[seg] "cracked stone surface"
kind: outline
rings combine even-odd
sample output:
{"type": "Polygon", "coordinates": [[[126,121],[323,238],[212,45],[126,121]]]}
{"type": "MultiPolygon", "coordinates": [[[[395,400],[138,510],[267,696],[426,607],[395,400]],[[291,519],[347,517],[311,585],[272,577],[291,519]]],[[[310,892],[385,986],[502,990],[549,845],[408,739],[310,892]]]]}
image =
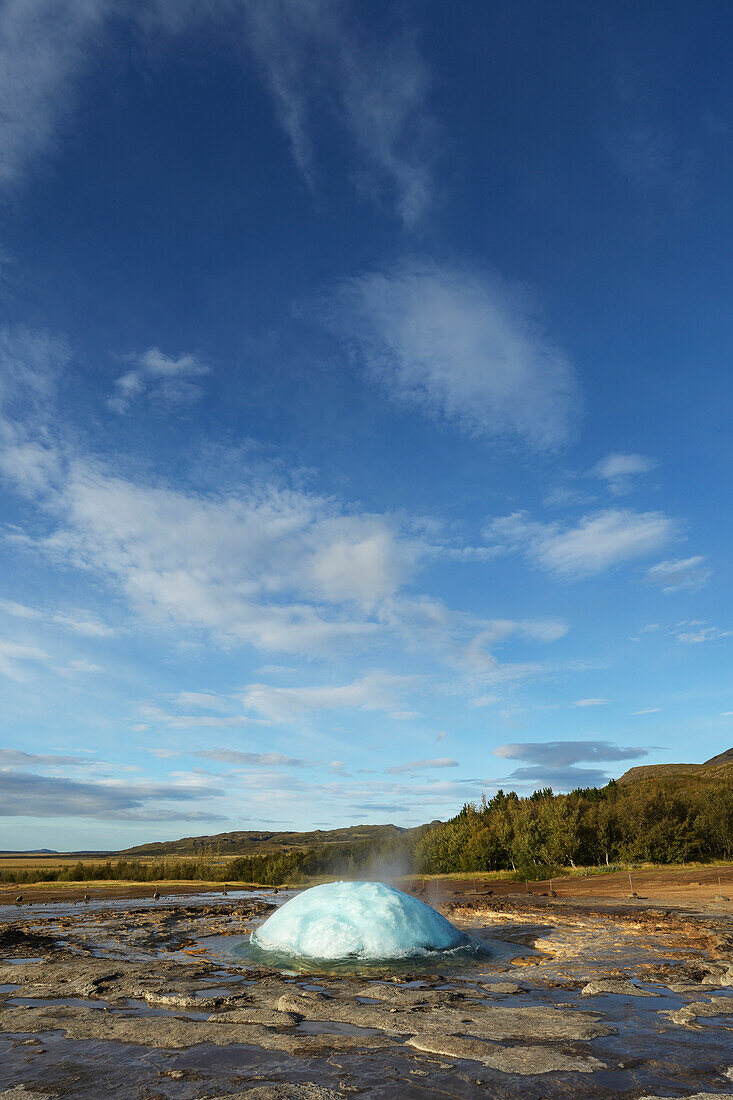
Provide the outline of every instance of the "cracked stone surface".
{"type": "Polygon", "coordinates": [[[42,917],[0,925],[0,1100],[58,1100],[62,1097],[112,1097],[121,1100],[215,1100],[240,1097],[327,1100],[352,1094],[372,1100],[439,1098],[529,1100],[604,1098],[676,1095],[731,1096],[729,1016],[733,1015],[733,935],[727,922],[660,918],[660,914],[556,913],[513,907],[450,914],[482,936],[495,936],[496,958],[444,973],[406,972],[298,974],[248,966],[231,953],[232,936],[243,937],[271,908],[265,901],[179,906],[102,913],[84,909],[67,918],[42,917]]]}

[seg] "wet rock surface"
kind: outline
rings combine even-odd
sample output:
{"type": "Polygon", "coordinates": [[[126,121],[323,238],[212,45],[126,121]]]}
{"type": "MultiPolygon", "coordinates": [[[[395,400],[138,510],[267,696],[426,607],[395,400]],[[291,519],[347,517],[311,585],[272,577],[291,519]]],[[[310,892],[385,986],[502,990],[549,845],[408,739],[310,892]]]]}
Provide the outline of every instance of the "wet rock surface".
{"type": "Polygon", "coordinates": [[[371,1098],[498,1097],[546,1100],[556,1097],[733,1096],[730,1068],[733,1045],[733,940],[728,920],[651,912],[619,913],[513,905],[454,908],[450,918],[494,945],[493,957],[438,974],[419,971],[301,974],[250,967],[232,949],[273,907],[267,898],[193,904],[185,902],[101,911],[81,906],[72,913],[32,913],[0,926],[0,1100],[43,1100],[76,1096],[163,1100],[214,1100],[237,1097],[325,1100],[351,1095],[371,1098]]]}

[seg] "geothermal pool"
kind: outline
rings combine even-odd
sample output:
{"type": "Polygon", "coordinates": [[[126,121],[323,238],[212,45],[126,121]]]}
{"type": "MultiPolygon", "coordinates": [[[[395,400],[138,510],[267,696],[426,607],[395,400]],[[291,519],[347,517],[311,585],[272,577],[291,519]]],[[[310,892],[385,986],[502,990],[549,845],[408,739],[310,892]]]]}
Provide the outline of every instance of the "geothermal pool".
{"type": "Polygon", "coordinates": [[[273,957],[329,963],[354,961],[361,964],[444,956],[459,952],[476,955],[483,947],[429,905],[385,883],[352,881],[328,883],[305,890],[285,903],[251,934],[249,952],[264,962],[273,957]]]}
{"type": "Polygon", "coordinates": [[[733,1098],[733,943],[729,918],[637,908],[632,912],[553,904],[523,896],[478,906],[470,902],[448,910],[448,921],[428,906],[413,911],[412,900],[379,884],[346,884],[346,894],[303,892],[297,906],[282,892],[247,898],[171,899],[100,910],[91,905],[22,908],[0,927],[0,1098],[21,1085],[40,1100],[62,1094],[135,1100],[145,1093],[167,1100],[250,1096],[255,1100],[339,1100],[347,1091],[370,1100],[486,1100],[622,1100],[701,1094],[733,1098]],[[257,939],[278,939],[270,966],[238,956],[235,949],[254,932],[257,939]],[[297,955],[316,933],[316,950],[324,950],[322,919],[331,923],[330,961],[297,955]],[[409,952],[375,963],[373,939],[359,939],[362,919],[369,934],[379,928],[377,951],[409,952]],[[465,946],[443,947],[455,937],[486,941],[489,952],[478,958],[465,946]]]}

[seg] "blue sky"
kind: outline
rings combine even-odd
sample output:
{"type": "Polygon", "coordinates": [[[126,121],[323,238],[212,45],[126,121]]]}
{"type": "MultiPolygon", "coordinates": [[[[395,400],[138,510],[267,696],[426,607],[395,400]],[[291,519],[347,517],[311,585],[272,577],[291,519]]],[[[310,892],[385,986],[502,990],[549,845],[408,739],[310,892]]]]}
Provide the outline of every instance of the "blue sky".
{"type": "Polygon", "coordinates": [[[234,828],[328,827],[389,820],[405,826],[449,815],[485,791],[597,784],[637,763],[705,759],[733,744],[730,369],[732,111],[728,72],[733,18],[719,3],[481,4],[341,3],[329,0],[170,0],[5,0],[0,6],[0,683],[0,847],[104,848],[234,828]]]}

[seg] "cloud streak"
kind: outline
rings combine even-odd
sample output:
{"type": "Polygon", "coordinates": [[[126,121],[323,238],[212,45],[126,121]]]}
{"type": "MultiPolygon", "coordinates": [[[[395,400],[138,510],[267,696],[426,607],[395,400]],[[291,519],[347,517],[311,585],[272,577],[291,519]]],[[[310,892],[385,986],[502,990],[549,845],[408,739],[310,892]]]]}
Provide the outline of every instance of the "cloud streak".
{"type": "Polygon", "coordinates": [[[507,550],[520,550],[532,562],[556,577],[569,578],[595,574],[658,551],[678,534],[678,527],[674,520],[659,512],[637,512],[629,510],[610,509],[585,515],[573,526],[564,526],[558,522],[546,523],[532,520],[526,512],[519,512],[491,521],[485,532],[486,539],[507,550]]]}
{"type": "Polygon", "coordinates": [[[25,816],[47,818],[87,818],[116,821],[213,821],[221,819],[220,815],[209,811],[188,809],[187,805],[220,792],[202,785],[176,786],[172,784],[86,782],[12,771],[0,771],[0,817],[25,816]]]}
{"type": "Polygon", "coordinates": [[[675,559],[662,561],[649,568],[646,573],[646,580],[650,583],[660,586],[665,595],[681,591],[694,591],[704,586],[712,575],[712,569],[705,564],[705,556],[697,555],[684,559],[675,559]]]}
{"type": "Polygon", "coordinates": [[[242,10],[246,20],[247,44],[273,98],[281,125],[287,134],[295,162],[310,187],[315,189],[319,168],[318,146],[324,121],[332,120],[345,136],[358,165],[358,189],[378,199],[385,193],[393,200],[400,218],[407,226],[416,226],[431,204],[435,127],[427,110],[428,72],[414,44],[407,35],[377,38],[371,29],[368,33],[357,20],[358,8],[346,2],[279,0],[264,4],[251,0],[244,0],[242,10]]]}

